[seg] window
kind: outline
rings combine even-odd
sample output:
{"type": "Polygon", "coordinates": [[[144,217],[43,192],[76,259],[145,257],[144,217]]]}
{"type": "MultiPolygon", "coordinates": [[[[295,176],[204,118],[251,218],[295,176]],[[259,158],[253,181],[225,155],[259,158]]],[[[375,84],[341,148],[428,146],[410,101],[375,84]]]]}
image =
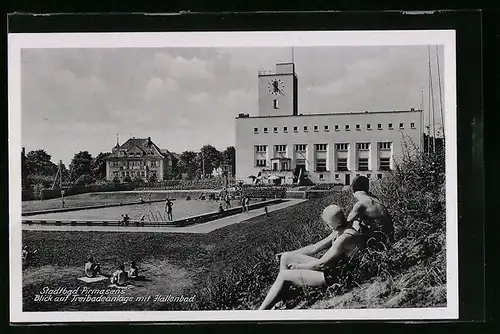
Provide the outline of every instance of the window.
{"type": "Polygon", "coordinates": [[[326,158],[317,158],[316,161],[316,171],[319,172],[326,171],[326,158]]]}
{"type": "Polygon", "coordinates": [[[316,124],[314,127],[314,131],[317,132],[318,132],[318,127],[316,124]]]}
{"type": "Polygon", "coordinates": [[[367,130],[371,130],[371,124],[367,124],[366,126],[367,130]]]}
{"type": "Polygon", "coordinates": [[[412,122],[410,124],[411,129],[415,129],[415,124],[416,123],[412,122]]]}
{"type": "Polygon", "coordinates": [[[348,145],[350,144],[344,143],[338,143],[340,144],[336,144],[336,150],[339,151],[348,151],[348,145]]]}
{"type": "Polygon", "coordinates": [[[324,126],[324,131],[327,132],[329,132],[329,126],[327,125],[324,126]]]}
{"type": "Polygon", "coordinates": [[[256,166],[259,167],[265,167],[266,165],[266,160],[264,159],[257,159],[256,162],[256,166]]]}
{"type": "Polygon", "coordinates": [[[295,151],[298,152],[305,152],[306,150],[306,144],[296,144],[295,147],[295,151]]]}
{"type": "Polygon", "coordinates": [[[284,127],[283,130],[285,133],[288,133],[288,127],[284,127]]]}
{"type": "Polygon", "coordinates": [[[265,153],[267,150],[267,146],[265,145],[257,145],[256,147],[255,145],[256,153],[265,153]]]}
{"type": "Polygon", "coordinates": [[[268,133],[268,128],[266,127],[264,127],[264,133],[268,133]]]}
{"type": "Polygon", "coordinates": [[[336,164],[337,166],[337,170],[340,171],[348,171],[347,162],[347,158],[337,158],[336,164]]]}
{"type": "Polygon", "coordinates": [[[382,174],[378,173],[380,174],[377,174],[377,178],[380,179],[382,179],[382,174]]]}
{"type": "Polygon", "coordinates": [[[323,152],[327,151],[327,144],[315,144],[315,150],[318,151],[323,152]]]}
{"type": "Polygon", "coordinates": [[[399,123],[399,127],[400,129],[404,129],[404,123],[399,123]]]}
{"type": "Polygon", "coordinates": [[[340,178],[339,174],[335,174],[335,179],[339,179],[340,178]]]}
{"type": "Polygon", "coordinates": [[[388,125],[389,130],[393,130],[393,125],[394,124],[390,123],[388,125]]]}
{"type": "Polygon", "coordinates": [[[358,131],[362,130],[361,129],[359,124],[356,124],[356,130],[358,131]]]}
{"type": "Polygon", "coordinates": [[[297,159],[296,162],[296,167],[297,167],[301,169],[305,170],[305,168],[306,164],[305,159],[297,159]]]}
{"type": "Polygon", "coordinates": [[[367,171],[368,169],[368,158],[358,158],[358,170],[361,171],[367,171]]]}
{"type": "Polygon", "coordinates": [[[258,134],[258,128],[254,128],[254,134],[258,134]]]}
{"type": "Polygon", "coordinates": [[[308,127],[306,126],[303,127],[304,132],[308,132],[308,127]]]}
{"type": "Polygon", "coordinates": [[[389,171],[390,169],[390,158],[387,158],[381,157],[379,161],[379,170],[384,171],[389,171]]]}
{"type": "Polygon", "coordinates": [[[345,125],[345,129],[346,131],[350,131],[350,126],[349,125],[345,125]]]}
{"type": "Polygon", "coordinates": [[[273,108],[275,109],[279,109],[279,103],[277,99],[274,99],[273,102],[273,108]]]}
{"type": "Polygon", "coordinates": [[[379,129],[377,130],[382,130],[382,124],[379,123],[377,127],[379,129]]]}
{"type": "Polygon", "coordinates": [[[358,151],[364,151],[369,150],[370,144],[371,143],[357,143],[356,146],[358,151]]]}
{"type": "Polygon", "coordinates": [[[339,125],[335,125],[334,129],[336,130],[334,131],[339,131],[339,125]]]}
{"type": "Polygon", "coordinates": [[[294,126],[293,129],[294,132],[298,132],[298,126],[294,126]]]}
{"type": "Polygon", "coordinates": [[[378,145],[378,149],[382,151],[383,150],[391,150],[391,142],[379,142],[378,145]]]}
{"type": "Polygon", "coordinates": [[[319,174],[319,178],[320,180],[324,180],[324,175],[323,174],[319,174]]]}
{"type": "Polygon", "coordinates": [[[274,127],[273,130],[274,133],[277,133],[278,131],[278,127],[274,127]]]}
{"type": "Polygon", "coordinates": [[[285,153],[286,151],[286,145],[275,145],[274,148],[275,146],[275,151],[278,153],[285,153]]]}

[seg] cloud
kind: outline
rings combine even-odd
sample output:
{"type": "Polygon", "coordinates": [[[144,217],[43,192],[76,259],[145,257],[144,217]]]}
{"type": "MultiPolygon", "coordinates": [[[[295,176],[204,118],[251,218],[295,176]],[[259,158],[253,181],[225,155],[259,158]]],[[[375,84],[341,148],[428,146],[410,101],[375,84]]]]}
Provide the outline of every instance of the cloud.
{"type": "Polygon", "coordinates": [[[204,79],[212,77],[212,73],[209,69],[208,62],[194,57],[191,59],[187,59],[180,56],[172,56],[166,53],[155,53],[153,61],[153,65],[159,70],[174,78],[179,79],[193,78],[204,79]]]}
{"type": "Polygon", "coordinates": [[[155,77],[150,80],[146,86],[145,91],[145,95],[146,99],[152,99],[163,96],[166,92],[172,92],[178,90],[179,86],[177,82],[170,77],[166,79],[166,81],[158,77],[155,77]]]}

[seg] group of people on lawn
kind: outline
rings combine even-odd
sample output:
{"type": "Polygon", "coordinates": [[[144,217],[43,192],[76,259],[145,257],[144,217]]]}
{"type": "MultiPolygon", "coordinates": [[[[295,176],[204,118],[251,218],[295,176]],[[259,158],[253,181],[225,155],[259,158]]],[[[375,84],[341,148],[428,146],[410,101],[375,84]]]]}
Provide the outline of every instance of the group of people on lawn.
{"type": "Polygon", "coordinates": [[[112,284],[119,286],[124,286],[128,284],[128,280],[136,280],[140,277],[139,274],[139,269],[135,261],[132,261],[128,270],[125,270],[125,264],[121,264],[117,270],[111,275],[106,275],[101,272],[100,264],[94,261],[93,257],[90,257],[84,267],[85,276],[89,278],[93,278],[101,276],[109,277],[112,284]]]}

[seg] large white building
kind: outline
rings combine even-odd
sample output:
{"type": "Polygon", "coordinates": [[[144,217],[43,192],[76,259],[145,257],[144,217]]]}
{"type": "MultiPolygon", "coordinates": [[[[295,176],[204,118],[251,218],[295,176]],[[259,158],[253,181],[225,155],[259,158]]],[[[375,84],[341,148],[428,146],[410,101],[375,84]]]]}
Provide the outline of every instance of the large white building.
{"type": "Polygon", "coordinates": [[[241,113],[236,119],[236,178],[246,183],[252,182],[251,176],[259,176],[263,183],[276,182],[293,183],[293,174],[302,169],[301,175],[306,175],[309,180],[315,183],[336,183],[349,184],[356,175],[363,175],[369,178],[382,178],[384,173],[393,168],[395,159],[402,154],[403,138],[420,148],[422,144],[422,110],[388,111],[336,112],[317,114],[298,114],[298,80],[293,63],[276,64],[276,72],[259,72],[258,77],[258,86],[259,108],[257,117],[241,113]]]}

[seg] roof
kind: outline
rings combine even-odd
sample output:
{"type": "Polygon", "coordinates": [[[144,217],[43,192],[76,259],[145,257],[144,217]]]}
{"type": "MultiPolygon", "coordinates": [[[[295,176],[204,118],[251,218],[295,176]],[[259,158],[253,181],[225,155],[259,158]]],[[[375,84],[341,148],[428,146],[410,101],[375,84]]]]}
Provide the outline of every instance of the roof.
{"type": "Polygon", "coordinates": [[[134,153],[142,153],[142,156],[162,158],[166,154],[168,154],[168,151],[164,149],[160,149],[157,145],[152,142],[150,138],[130,138],[125,143],[118,147],[117,147],[115,151],[109,155],[106,159],[115,158],[119,158],[119,152],[134,153]]]}
{"type": "Polygon", "coordinates": [[[372,114],[380,114],[403,113],[413,113],[422,112],[422,110],[416,109],[411,110],[404,110],[382,111],[364,111],[348,112],[326,113],[312,113],[308,114],[288,115],[270,115],[254,116],[236,117],[237,119],[242,118],[250,118],[248,119],[257,118],[272,118],[295,117],[308,117],[329,116],[349,115],[372,114]]]}

